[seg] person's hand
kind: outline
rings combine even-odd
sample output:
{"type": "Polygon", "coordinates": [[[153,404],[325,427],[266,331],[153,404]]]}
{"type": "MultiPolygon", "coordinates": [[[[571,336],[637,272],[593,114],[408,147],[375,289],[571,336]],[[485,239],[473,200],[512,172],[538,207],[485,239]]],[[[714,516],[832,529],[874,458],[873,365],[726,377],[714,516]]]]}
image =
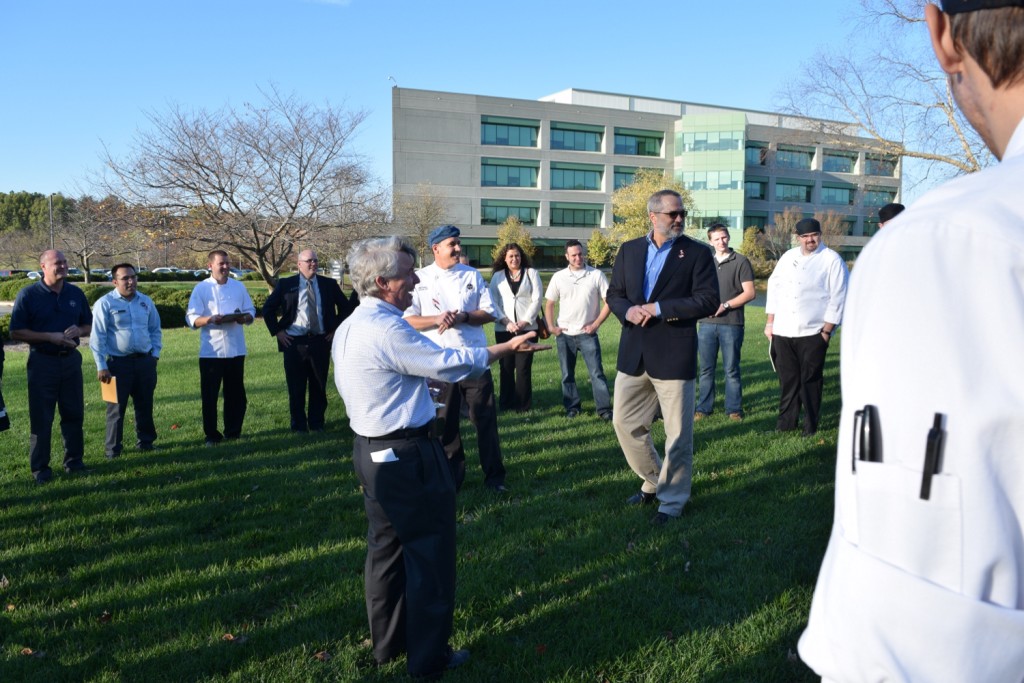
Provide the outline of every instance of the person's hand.
{"type": "Polygon", "coordinates": [[[626,317],[627,321],[639,326],[644,327],[653,317],[644,305],[634,305],[627,310],[626,317]]]}
{"type": "Polygon", "coordinates": [[[550,350],[552,346],[546,345],[539,345],[530,341],[536,337],[536,331],[532,330],[512,338],[508,343],[511,349],[518,353],[531,353],[546,350],[550,350]]]}
{"type": "Polygon", "coordinates": [[[53,332],[49,334],[48,340],[53,344],[60,347],[65,347],[74,348],[75,344],[74,340],[66,335],[66,332],[53,332]]]}
{"type": "Polygon", "coordinates": [[[773,331],[772,325],[766,325],[764,329],[764,334],[769,341],[772,341],[773,331]]]}
{"type": "Polygon", "coordinates": [[[434,317],[435,319],[435,323],[438,329],[439,334],[443,334],[447,330],[455,326],[459,321],[460,313],[455,311],[446,311],[434,317]]]}
{"type": "Polygon", "coordinates": [[[290,347],[293,338],[286,331],[282,330],[275,335],[283,348],[287,348],[290,347]]]}
{"type": "Polygon", "coordinates": [[[112,376],[109,370],[100,370],[97,374],[98,380],[102,383],[106,384],[110,383],[112,376]]]}
{"type": "Polygon", "coordinates": [[[75,338],[82,336],[81,329],[76,325],[72,325],[65,330],[63,334],[66,339],[72,340],[75,338]]]}
{"type": "Polygon", "coordinates": [[[727,310],[724,305],[725,304],[720,304],[719,308],[717,310],[711,317],[718,317],[724,314],[727,310]]]}
{"type": "Polygon", "coordinates": [[[563,329],[560,327],[556,326],[552,326],[549,330],[552,336],[559,336],[563,333],[563,329]]]}

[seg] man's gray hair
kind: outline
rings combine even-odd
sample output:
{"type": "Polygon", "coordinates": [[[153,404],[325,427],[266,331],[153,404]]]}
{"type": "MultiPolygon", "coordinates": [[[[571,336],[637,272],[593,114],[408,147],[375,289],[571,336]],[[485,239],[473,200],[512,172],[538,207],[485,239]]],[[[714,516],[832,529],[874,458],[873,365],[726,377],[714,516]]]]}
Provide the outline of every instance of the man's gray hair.
{"type": "Polygon", "coordinates": [[[660,211],[662,207],[664,197],[669,196],[673,196],[679,198],[681,202],[682,200],[680,193],[669,189],[663,189],[652,194],[647,203],[648,213],[655,213],[660,211]]]}
{"type": "Polygon", "coordinates": [[[399,276],[399,254],[403,252],[410,255],[415,263],[418,257],[416,250],[406,239],[396,236],[363,239],[353,245],[348,256],[349,274],[354,288],[360,297],[379,297],[381,291],[376,282],[376,278],[393,279],[399,276]]]}

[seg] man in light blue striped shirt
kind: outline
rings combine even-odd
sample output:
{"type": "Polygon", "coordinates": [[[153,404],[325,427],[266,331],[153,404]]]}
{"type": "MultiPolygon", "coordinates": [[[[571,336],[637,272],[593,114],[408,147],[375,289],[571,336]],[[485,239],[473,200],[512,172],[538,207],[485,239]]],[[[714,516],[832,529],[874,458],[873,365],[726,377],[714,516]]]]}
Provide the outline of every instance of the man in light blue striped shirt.
{"type": "Polygon", "coordinates": [[[136,447],[140,450],[152,450],[154,441],[157,437],[153,416],[153,397],[157,381],[157,363],[162,347],[162,334],[159,315],[155,305],[149,297],[137,291],[137,274],[132,264],[123,263],[114,266],[111,271],[116,289],[98,299],[93,308],[93,323],[90,346],[97,368],[97,379],[105,384],[116,378],[117,403],[107,403],[105,451],[106,458],[117,458],[122,451],[124,413],[130,396],[134,405],[137,438],[136,447]]]}
{"type": "Polygon", "coordinates": [[[455,588],[455,480],[439,440],[430,433],[436,412],[426,379],[450,382],[481,376],[498,357],[517,352],[531,352],[544,348],[529,343],[534,331],[486,348],[443,348],[415,330],[401,315],[412,302],[412,292],[418,281],[415,271],[416,251],[398,236],[358,241],[347,257],[353,285],[360,297],[360,305],[338,329],[333,342],[335,381],[354,430],[353,463],[362,487],[369,526],[364,580],[367,608],[375,659],[382,664],[406,652],[408,673],[415,677],[434,677],[469,660],[468,651],[451,649],[448,641],[452,631],[455,588]]]}

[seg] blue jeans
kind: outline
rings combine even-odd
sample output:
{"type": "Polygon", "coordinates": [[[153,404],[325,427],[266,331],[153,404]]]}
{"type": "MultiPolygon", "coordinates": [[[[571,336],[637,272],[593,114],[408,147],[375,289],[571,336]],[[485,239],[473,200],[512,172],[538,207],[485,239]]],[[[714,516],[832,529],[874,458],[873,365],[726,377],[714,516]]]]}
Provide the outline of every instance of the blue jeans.
{"type": "Polygon", "coordinates": [[[699,398],[694,411],[705,414],[712,414],[715,396],[715,376],[718,351],[721,349],[725,378],[725,413],[730,414],[737,413],[742,414],[742,384],[740,370],[740,356],[744,333],[744,326],[718,324],[700,323],[698,327],[698,348],[700,364],[699,387],[699,398]]]}
{"type": "Polygon", "coordinates": [[[581,353],[588,368],[597,414],[604,415],[611,412],[612,408],[610,395],[603,369],[599,340],[596,334],[569,335],[564,333],[556,336],[556,342],[562,376],[563,403],[566,411],[580,410],[581,403],[575,378],[576,356],[581,353]]]}

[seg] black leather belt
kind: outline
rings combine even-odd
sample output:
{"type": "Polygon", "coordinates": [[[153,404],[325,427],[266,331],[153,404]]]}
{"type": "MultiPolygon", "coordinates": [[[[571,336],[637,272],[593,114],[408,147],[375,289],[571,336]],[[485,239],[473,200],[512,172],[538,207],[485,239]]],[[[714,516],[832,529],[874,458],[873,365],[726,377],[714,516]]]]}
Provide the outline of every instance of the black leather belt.
{"type": "Polygon", "coordinates": [[[135,353],[126,354],[121,356],[112,355],[111,358],[116,358],[135,359],[147,357],[151,357],[151,352],[139,352],[135,353]]]}
{"type": "Polygon", "coordinates": [[[54,350],[37,347],[31,347],[31,351],[40,353],[44,355],[56,357],[64,357],[69,355],[78,349],[68,349],[54,350]]]}
{"type": "Polygon", "coordinates": [[[401,440],[407,439],[422,438],[429,437],[432,423],[428,423],[420,427],[400,429],[381,436],[371,437],[361,437],[368,441],[401,440]]]}

